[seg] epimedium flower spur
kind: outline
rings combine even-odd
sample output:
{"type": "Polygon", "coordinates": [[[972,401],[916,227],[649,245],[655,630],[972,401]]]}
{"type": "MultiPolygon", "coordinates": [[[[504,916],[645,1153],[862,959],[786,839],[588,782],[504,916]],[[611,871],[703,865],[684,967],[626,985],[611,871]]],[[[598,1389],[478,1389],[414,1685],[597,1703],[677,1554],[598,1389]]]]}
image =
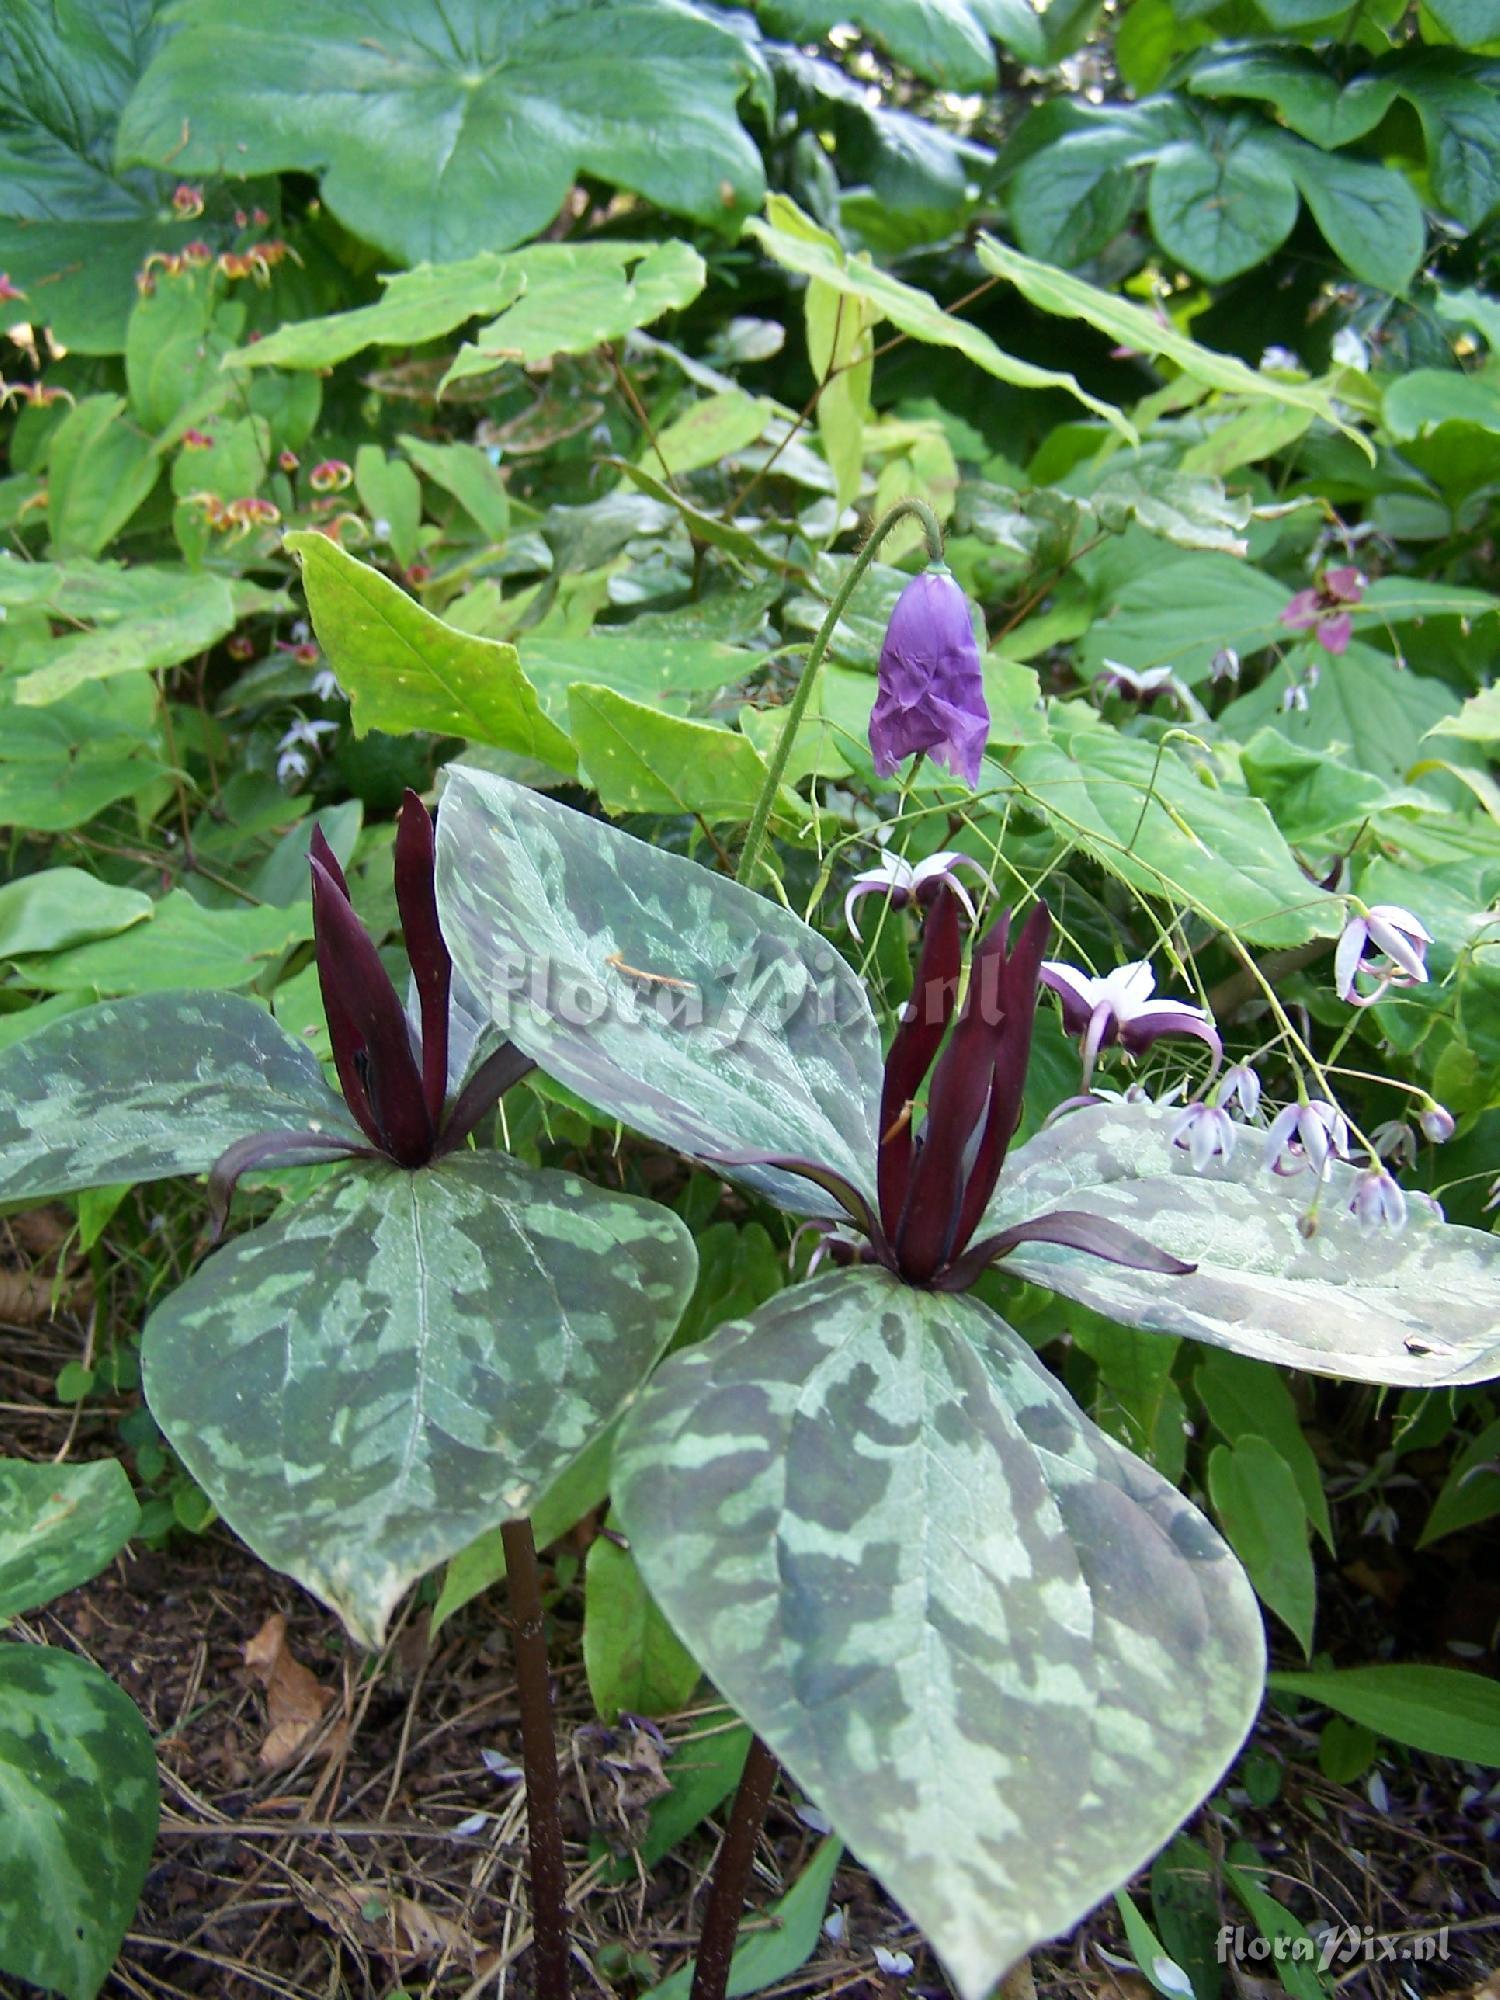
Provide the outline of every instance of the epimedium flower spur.
{"type": "Polygon", "coordinates": [[[405,1169],[419,1168],[456,1150],[508,1088],[535,1066],[507,1041],[491,1051],[450,1103],[448,1093],[452,962],[439,925],[434,884],[435,841],[433,819],[419,797],[408,789],[398,818],[394,855],[395,892],[413,983],[418,1023],[414,1026],[366,928],[355,912],[344,872],[320,828],[315,828],[310,846],[315,955],[337,1078],[347,1106],[369,1142],[364,1148],[314,1129],[253,1134],[228,1147],[213,1169],[210,1186],[216,1228],[221,1228],[236,1184],[244,1172],[272,1163],[303,1164],[340,1157],[385,1157],[405,1169]]]}

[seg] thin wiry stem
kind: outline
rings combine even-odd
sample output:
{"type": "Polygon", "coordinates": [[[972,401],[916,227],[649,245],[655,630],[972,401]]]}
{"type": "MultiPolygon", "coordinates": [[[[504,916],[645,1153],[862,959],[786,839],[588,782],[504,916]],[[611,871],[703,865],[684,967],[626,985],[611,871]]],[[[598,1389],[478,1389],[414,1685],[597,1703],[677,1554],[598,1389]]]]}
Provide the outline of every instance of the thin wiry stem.
{"type": "Polygon", "coordinates": [[[535,1961],[534,1990],[538,2000],[569,2000],[569,1933],[557,1763],[539,1574],[531,1522],[525,1518],[502,1524],[501,1532],[511,1610],[527,1804],[531,1912],[535,1961]]]}

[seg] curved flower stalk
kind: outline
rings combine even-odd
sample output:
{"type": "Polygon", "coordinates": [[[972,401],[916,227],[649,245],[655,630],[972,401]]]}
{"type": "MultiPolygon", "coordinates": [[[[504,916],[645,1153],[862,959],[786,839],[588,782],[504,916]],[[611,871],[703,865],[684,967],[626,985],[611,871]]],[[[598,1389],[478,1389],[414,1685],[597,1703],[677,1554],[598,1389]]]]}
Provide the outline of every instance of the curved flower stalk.
{"type": "Polygon", "coordinates": [[[1331,1162],[1332,1198],[1311,1241],[1298,1195],[1236,1152],[1197,1173],[1170,1134],[1178,1109],[1101,1101],[1070,1112],[1012,1150],[1049,927],[1044,908],[990,925],[963,966],[958,896],[941,883],[926,910],[913,993],[885,1057],[862,983],[823,938],[777,903],[499,777],[451,766],[438,830],[438,901],[455,962],[504,1035],[592,1104],[793,1211],[840,1223],[820,1273],[666,1361],[625,1420],[615,1455],[614,1500],[652,1594],[702,1666],[932,1940],[966,2000],[977,2000],[1028,1946],[1067,1927],[1168,1837],[1231,1757],[1259,1702],[1262,1644],[1254,1594],[1212,1527],[1146,1465],[1096,1431],[1010,1328],[968,1289],[989,1262],[1130,1323],[1364,1379],[1433,1382],[1500,1372],[1500,1243],[1414,1213],[1403,1236],[1360,1233],[1347,1166],[1331,1162]]]}

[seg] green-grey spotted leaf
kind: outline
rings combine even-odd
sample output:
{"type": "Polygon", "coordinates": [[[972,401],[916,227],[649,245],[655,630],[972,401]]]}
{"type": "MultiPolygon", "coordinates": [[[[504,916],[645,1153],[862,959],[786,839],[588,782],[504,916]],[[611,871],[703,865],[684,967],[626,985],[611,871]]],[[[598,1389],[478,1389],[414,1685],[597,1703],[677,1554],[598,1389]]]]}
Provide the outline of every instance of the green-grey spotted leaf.
{"type": "Polygon", "coordinates": [[[120,1947],[144,1880],[157,1828],[158,1802],[154,1749],[144,1724],[131,1700],[91,1662],[57,1648],[0,1643],[0,1970],[75,2000],[93,2000],[120,1947]]]}
{"type": "MultiPolygon", "coordinates": [[[[881,1059],[878,1035],[861,982],[827,942],[788,911],[678,854],[662,851],[501,777],[450,765],[438,823],[438,894],[444,929],[456,965],[487,1004],[495,1024],[552,1076],[653,1139],[704,1159],[751,1153],[811,1160],[835,1172],[872,1201],[881,1059]]],[[[776,1168],[736,1167],[736,1176],[798,1213],[838,1214],[833,1196],[776,1168]]]]}
{"type": "Polygon", "coordinates": [[[882,1271],[833,1272],[785,1293],[666,1362],[623,1426],[615,1460],[615,1500],[649,1588],[712,1678],[931,1939],[967,2000],[977,2000],[1028,1947],[1069,1927],[1167,1839],[1232,1758],[1259,1705],[1263,1652],[1260,1618],[1248,1581],[1211,1527],[1168,1483],[1088,1422],[1015,1334],[976,1300],[908,1289],[882,1271]]]}
{"type": "Polygon", "coordinates": [[[1443,1222],[1419,1197],[1410,1201],[1405,1231],[1364,1233],[1348,1213],[1356,1170],[1336,1163],[1318,1203],[1311,1236],[1301,1234],[1317,1186],[1310,1174],[1279,1179],[1264,1165],[1262,1132],[1244,1131],[1232,1157],[1198,1175],[1169,1135],[1181,1109],[1110,1103],[1071,1112],[1011,1155],[981,1234],[1063,1206],[1107,1217],[1198,1268],[1191,1276],[1165,1276],[1121,1267],[1061,1246],[1025,1244],[1003,1267],[1124,1323],[1204,1341],[1261,1359],[1350,1379],[1417,1386],[1483,1381],[1500,1373],[1500,1237],[1443,1222]]]}
{"type": "Polygon", "coordinates": [[[262,1131],[318,1128],[355,1146],[365,1143],[342,1102],[330,1089],[312,1052],[280,1028],[267,1009],[235,993],[148,993],[65,1015],[0,1052],[0,1200],[11,1201],[91,1187],[207,1171],[234,1140],[262,1131]]]}
{"type": "Polygon", "coordinates": [[[338,1612],[357,1639],[375,1645],[406,1586],[492,1525],[521,1516],[630,1398],[670,1335],[693,1285],[695,1262],[687,1230],[668,1210],[555,1172],[535,1172],[497,1154],[464,1154],[413,1173],[381,1163],[348,1171],[218,1253],[150,1316],[142,1342],[147,1402],[173,1445],[233,1529],[268,1563],[295,1576],[338,1612]]]}
{"type": "Polygon", "coordinates": [[[53,1599],[95,1575],[128,1540],[139,1520],[139,1508],[121,1463],[108,1459],[77,1464],[36,1464],[13,1460],[0,1461],[0,1619],[10,1618],[53,1599]]]}

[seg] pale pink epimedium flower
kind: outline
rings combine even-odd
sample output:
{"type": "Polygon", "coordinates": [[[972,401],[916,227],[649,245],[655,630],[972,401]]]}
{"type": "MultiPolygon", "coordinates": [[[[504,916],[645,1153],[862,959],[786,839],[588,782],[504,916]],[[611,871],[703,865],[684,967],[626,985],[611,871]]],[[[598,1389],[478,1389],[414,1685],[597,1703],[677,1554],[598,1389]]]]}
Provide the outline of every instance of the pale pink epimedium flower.
{"type": "Polygon", "coordinates": [[[1215,1094],[1218,1103],[1227,1104],[1232,1097],[1237,1100],[1246,1119],[1254,1119],[1259,1109],[1262,1088],[1258,1073],[1248,1062],[1241,1062],[1233,1065],[1224,1072],[1215,1094]]]}
{"type": "Polygon", "coordinates": [[[1325,570],[1314,587],[1296,592],[1280,614],[1280,624],[1294,630],[1312,630],[1314,638],[1331,655],[1340,655],[1348,648],[1353,632],[1352,618],[1345,607],[1359,603],[1363,597],[1367,581],[1354,565],[1343,565],[1325,570]]]}
{"type": "Polygon", "coordinates": [[[1402,1191],[1392,1175],[1384,1167],[1372,1166],[1358,1176],[1349,1209],[1364,1233],[1371,1234],[1381,1229],[1389,1229],[1394,1233],[1402,1230],[1406,1222],[1406,1202],[1402,1191]]]}
{"type": "Polygon", "coordinates": [[[1209,1045],[1216,1069],[1222,1058],[1222,1042],[1207,1011],[1182,1001],[1152,998],[1156,979],[1147,961],[1131,962],[1098,979],[1062,962],[1044,961],[1040,976],[1043,983],[1059,995],[1065,1030],[1082,1038],[1083,1080],[1086,1089],[1100,1050],[1117,1042],[1131,1055],[1140,1055],[1161,1035],[1191,1034],[1209,1045]]]}
{"type": "Polygon", "coordinates": [[[1321,1179],[1329,1178],[1333,1160],[1348,1158],[1349,1130],[1343,1114],[1326,1100],[1314,1099],[1306,1103],[1292,1103],[1277,1115],[1268,1131],[1265,1144],[1265,1164],[1279,1175],[1295,1175],[1309,1168],[1321,1179]]]}
{"type": "Polygon", "coordinates": [[[1187,1151],[1194,1171],[1202,1174],[1214,1158],[1229,1160],[1235,1148],[1238,1128],[1225,1109],[1199,1101],[1188,1106],[1174,1123],[1171,1136],[1174,1145],[1187,1151]]]}
{"type": "Polygon", "coordinates": [[[953,851],[942,851],[913,865],[900,855],[883,854],[877,863],[855,875],[844,904],[844,920],[855,937],[863,941],[854,912],[859,899],[870,894],[883,894],[894,909],[901,910],[914,901],[925,906],[930,901],[940,883],[948,882],[972,924],[976,921],[976,911],[968,893],[955,871],[963,865],[975,870],[983,884],[988,881],[982,866],[972,857],[953,851]]]}
{"type": "Polygon", "coordinates": [[[1340,998],[1355,1006],[1368,1006],[1381,999],[1389,987],[1427,983],[1425,952],[1432,937],[1418,917],[1398,905],[1374,905],[1351,917],[1340,938],[1335,957],[1335,988],[1340,998]],[[1357,983],[1360,973],[1377,981],[1373,990],[1362,995],[1357,983]],[[1371,946],[1385,958],[1366,963],[1365,954],[1371,946]]]}
{"type": "Polygon", "coordinates": [[[1433,1144],[1441,1144],[1451,1139],[1456,1128],[1453,1116],[1444,1106],[1434,1101],[1427,1104],[1418,1115],[1418,1123],[1424,1136],[1433,1144]]]}

